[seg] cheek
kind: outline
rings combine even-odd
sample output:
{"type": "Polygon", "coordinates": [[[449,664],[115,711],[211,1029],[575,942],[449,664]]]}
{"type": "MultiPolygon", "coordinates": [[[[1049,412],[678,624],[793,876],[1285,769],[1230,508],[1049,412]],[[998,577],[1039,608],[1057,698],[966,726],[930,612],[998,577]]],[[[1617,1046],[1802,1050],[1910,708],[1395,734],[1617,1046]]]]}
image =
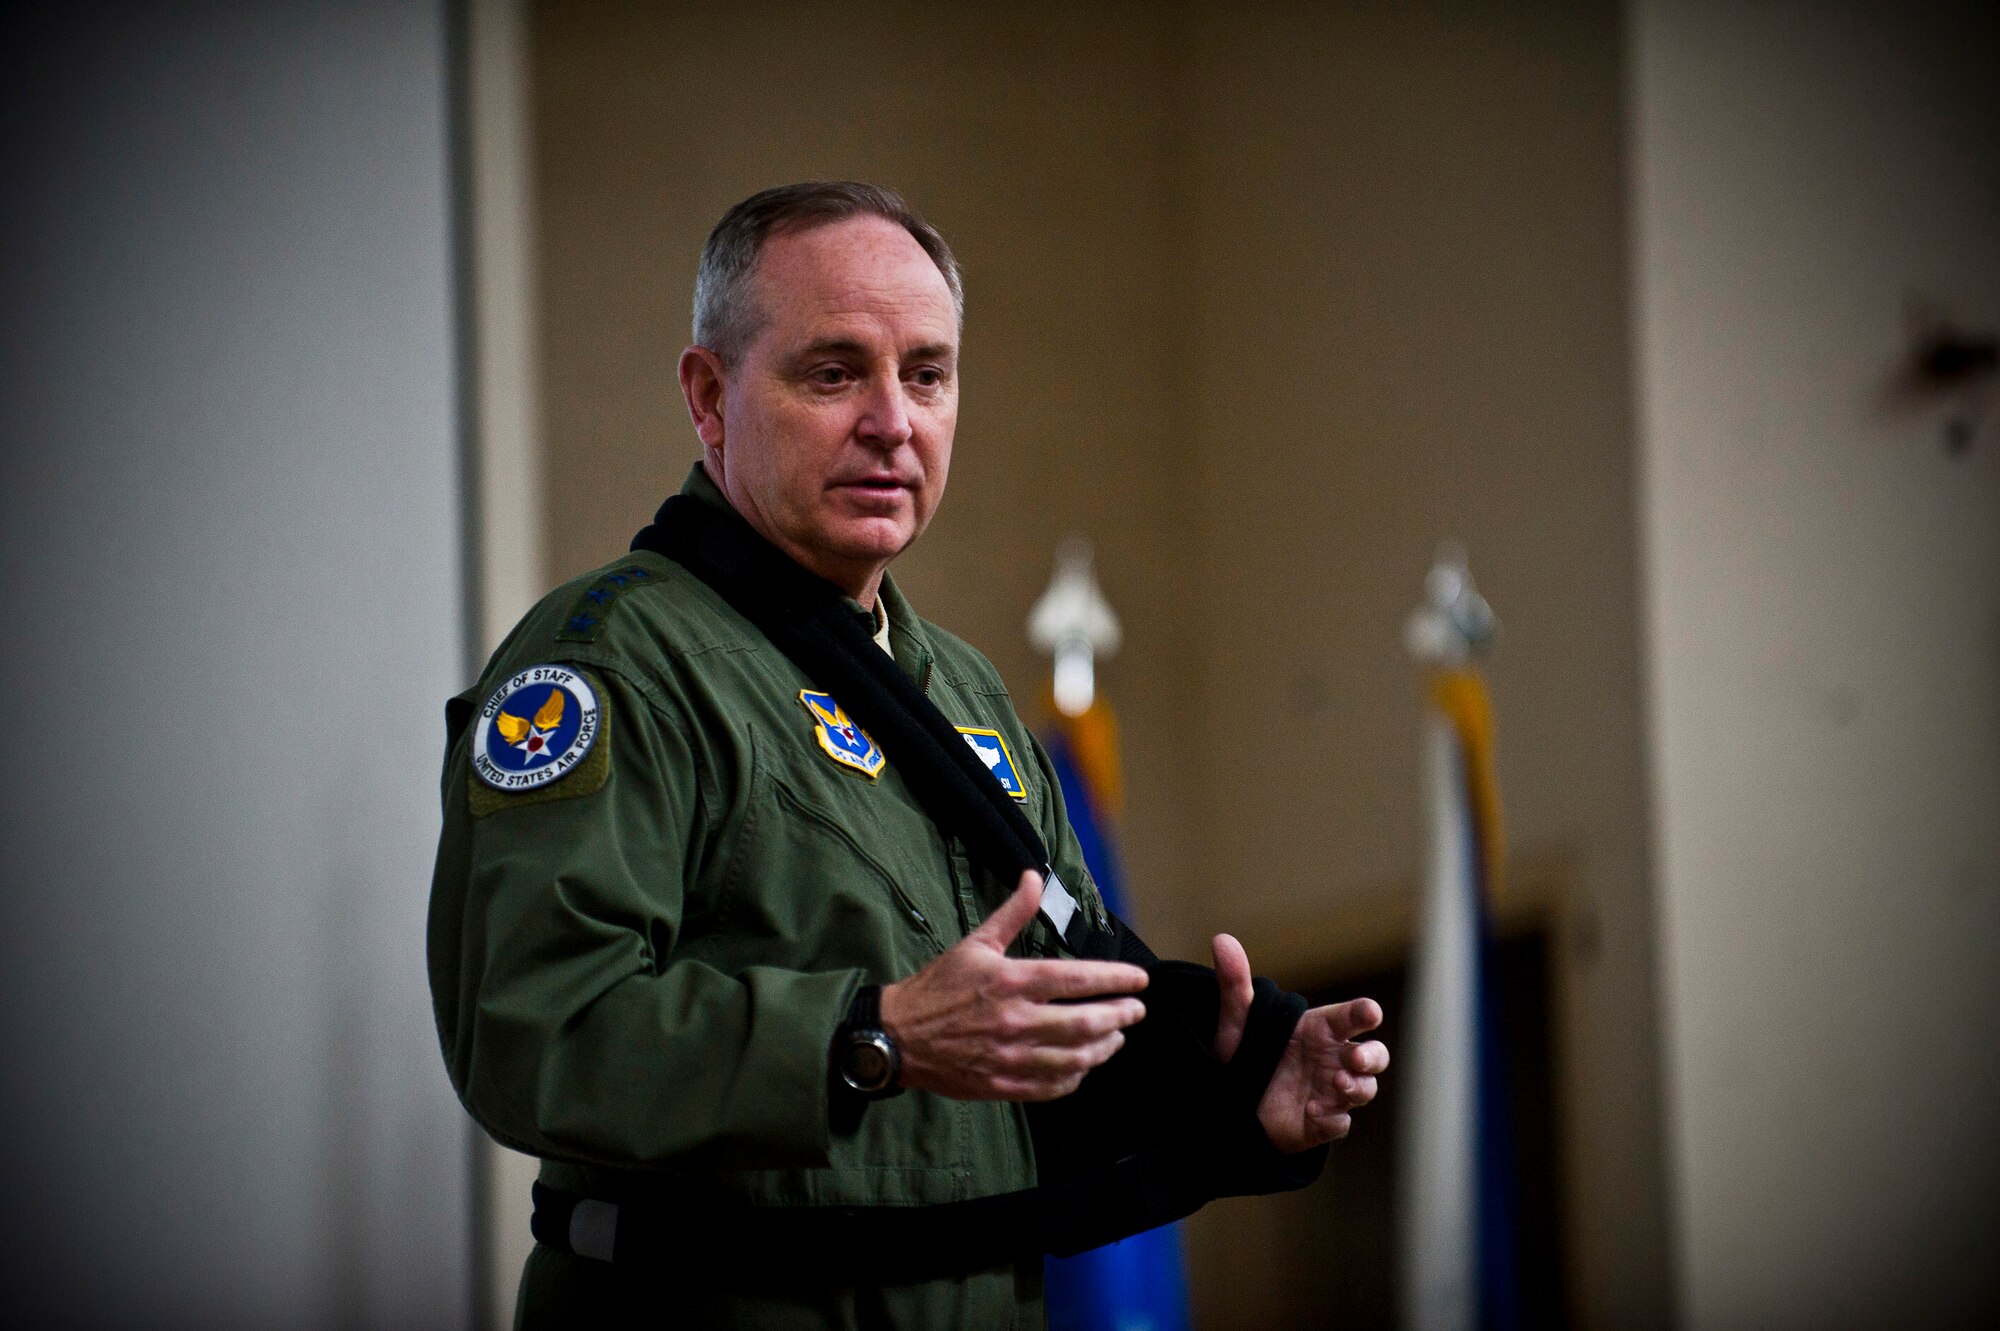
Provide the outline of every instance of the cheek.
{"type": "Polygon", "coordinates": [[[940,414],[932,429],[927,432],[925,463],[927,476],[933,490],[941,490],[945,482],[951,461],[956,419],[955,405],[952,410],[940,414]]]}
{"type": "Polygon", "coordinates": [[[763,423],[769,446],[760,460],[769,488],[782,494],[789,505],[802,509],[815,507],[820,502],[826,478],[833,474],[841,458],[843,441],[853,426],[836,410],[809,404],[786,404],[771,412],[763,423]]]}

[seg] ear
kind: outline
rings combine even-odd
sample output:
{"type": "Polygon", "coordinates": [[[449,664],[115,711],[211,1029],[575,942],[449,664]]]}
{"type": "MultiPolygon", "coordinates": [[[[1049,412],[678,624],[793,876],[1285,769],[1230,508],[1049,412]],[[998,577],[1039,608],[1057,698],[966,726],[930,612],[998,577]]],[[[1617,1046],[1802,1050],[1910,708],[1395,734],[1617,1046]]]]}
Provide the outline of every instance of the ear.
{"type": "Polygon", "coordinates": [[[708,454],[719,455],[724,445],[724,405],[725,387],[722,364],[717,354],[708,348],[696,345],[685,348],[678,361],[678,376],[694,428],[708,454]]]}

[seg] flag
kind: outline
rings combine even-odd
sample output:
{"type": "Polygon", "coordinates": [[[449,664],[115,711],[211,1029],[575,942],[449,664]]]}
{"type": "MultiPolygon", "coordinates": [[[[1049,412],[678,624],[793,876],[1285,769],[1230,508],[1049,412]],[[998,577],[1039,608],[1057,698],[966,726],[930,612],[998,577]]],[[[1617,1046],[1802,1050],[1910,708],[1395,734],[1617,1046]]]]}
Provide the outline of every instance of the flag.
{"type": "Polygon", "coordinates": [[[1400,1128],[1403,1322],[1410,1331],[1515,1331],[1521,1320],[1514,1148],[1492,959],[1492,905],[1501,886],[1503,845],[1493,757],[1491,704],[1481,676],[1470,668],[1440,669],[1432,675],[1423,754],[1428,853],[1411,974],[1405,1112],[1400,1128]]]}
{"type": "MultiPolygon", "coordinates": [[[[1048,1258],[1045,1269],[1049,1331],[1188,1331],[1187,1297],[1178,1225],[1167,1225],[1070,1258],[1048,1258]]],[[[1122,799],[1116,719],[1101,698],[1076,717],[1060,716],[1043,737],[1069,816],[1091,876],[1111,911],[1130,921],[1112,832],[1122,799]]]]}

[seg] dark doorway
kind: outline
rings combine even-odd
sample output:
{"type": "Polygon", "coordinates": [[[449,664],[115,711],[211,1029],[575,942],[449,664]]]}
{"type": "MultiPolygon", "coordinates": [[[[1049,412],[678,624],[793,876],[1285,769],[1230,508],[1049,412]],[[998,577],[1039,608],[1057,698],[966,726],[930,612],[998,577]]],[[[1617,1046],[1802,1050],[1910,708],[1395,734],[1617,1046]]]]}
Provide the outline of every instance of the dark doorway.
{"type": "MultiPolygon", "coordinates": [[[[1358,1117],[1354,1134],[1335,1148],[1323,1180],[1308,1190],[1259,1202],[1279,1212],[1269,1229],[1280,1249],[1270,1253],[1266,1276],[1283,1285],[1284,1325],[1296,1328],[1393,1328],[1399,1326],[1397,1177],[1402,1083],[1391,1068],[1374,1106],[1358,1117]]],[[[1556,1123],[1555,1070],[1551,1034],[1550,946],[1547,933],[1536,930],[1499,939],[1495,957],[1517,1144],[1522,1326],[1563,1329],[1570,1323],[1563,1280],[1560,1167],[1556,1123]]],[[[1400,968],[1328,976],[1304,989],[1316,1004],[1365,995],[1378,999],[1386,1010],[1383,1037],[1394,1051],[1403,1048],[1407,973],[1400,968]]]]}

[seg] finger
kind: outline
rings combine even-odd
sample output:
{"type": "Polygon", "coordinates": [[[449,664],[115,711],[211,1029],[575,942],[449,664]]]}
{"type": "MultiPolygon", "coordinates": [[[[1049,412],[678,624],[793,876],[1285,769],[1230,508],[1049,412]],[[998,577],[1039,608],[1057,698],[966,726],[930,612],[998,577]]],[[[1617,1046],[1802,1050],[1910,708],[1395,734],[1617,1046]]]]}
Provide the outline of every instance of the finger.
{"type": "Polygon", "coordinates": [[[1137,992],[1145,988],[1149,978],[1144,968],[1122,963],[1074,960],[1016,960],[1009,964],[1008,975],[1023,996],[1040,1001],[1053,999],[1090,998],[1137,992]]]}
{"type": "Polygon", "coordinates": [[[1382,1020],[1382,1009],[1373,999],[1362,998],[1320,1009],[1326,1014],[1331,1033],[1339,1040],[1351,1040],[1357,1035],[1376,1028],[1382,1020]]]}
{"type": "Polygon", "coordinates": [[[1014,1029],[1013,1042],[1021,1045],[1066,1048],[1087,1044],[1135,1024],[1145,1017],[1145,1006],[1137,1000],[1128,998],[1087,1004],[1035,1005],[1014,1029]]]}
{"type": "Polygon", "coordinates": [[[1390,1060],[1389,1051],[1379,1040],[1344,1045],[1341,1051],[1341,1065],[1348,1071],[1355,1074],[1378,1075],[1388,1068],[1390,1060]]]}
{"type": "Polygon", "coordinates": [[[1307,1123],[1315,1135],[1324,1141],[1336,1140],[1345,1137],[1351,1129],[1351,1119],[1347,1113],[1332,1102],[1313,1101],[1308,1103],[1306,1110],[1307,1123]]]}
{"type": "Polygon", "coordinates": [[[1124,1045],[1125,1037],[1122,1031],[1114,1031],[1078,1050],[1084,1074],[1098,1067],[1113,1057],[1124,1045]]]}
{"type": "Polygon", "coordinates": [[[1088,1047],[1086,1051],[1089,1066],[1094,1068],[1106,1062],[1122,1048],[1125,1042],[1124,1030],[1114,1030],[1088,1047]]]}
{"type": "Polygon", "coordinates": [[[1371,1076],[1350,1077],[1339,1093],[1339,1101],[1348,1109],[1357,1109],[1370,1103],[1376,1097],[1378,1086],[1376,1079],[1371,1076]]]}
{"type": "Polygon", "coordinates": [[[1035,916],[1039,909],[1043,882],[1041,875],[1030,869],[1023,873],[1015,891],[976,928],[967,935],[967,940],[1000,952],[1004,951],[1035,916]]]}
{"type": "Polygon", "coordinates": [[[1231,935],[1225,933],[1214,936],[1212,943],[1220,995],[1220,1006],[1213,1048],[1216,1059],[1226,1063],[1231,1059],[1239,1046],[1253,997],[1253,981],[1247,955],[1240,942],[1231,935]]]}
{"type": "Polygon", "coordinates": [[[1126,1040],[1122,1031],[1116,1029],[1064,1046],[1037,1044],[1015,1046],[1004,1052],[997,1062],[1007,1074],[1025,1077],[1061,1078],[1085,1072],[1101,1064],[1117,1053],[1126,1040]]]}
{"type": "Polygon", "coordinates": [[[1033,1087],[1051,1095],[1065,1094],[1077,1084],[1084,1075],[1113,1057],[1124,1044],[1123,1032],[1113,1031],[1086,1044],[1071,1048],[1026,1048],[1014,1050],[1000,1060],[1000,1079],[1022,1087],[1033,1087]]]}
{"type": "Polygon", "coordinates": [[[999,1078],[993,1084],[991,1098],[1010,1101],[1029,1102],[1044,1102],[1059,1099],[1072,1093],[1080,1086],[1084,1075],[1081,1071],[1057,1077],[999,1078]]]}

